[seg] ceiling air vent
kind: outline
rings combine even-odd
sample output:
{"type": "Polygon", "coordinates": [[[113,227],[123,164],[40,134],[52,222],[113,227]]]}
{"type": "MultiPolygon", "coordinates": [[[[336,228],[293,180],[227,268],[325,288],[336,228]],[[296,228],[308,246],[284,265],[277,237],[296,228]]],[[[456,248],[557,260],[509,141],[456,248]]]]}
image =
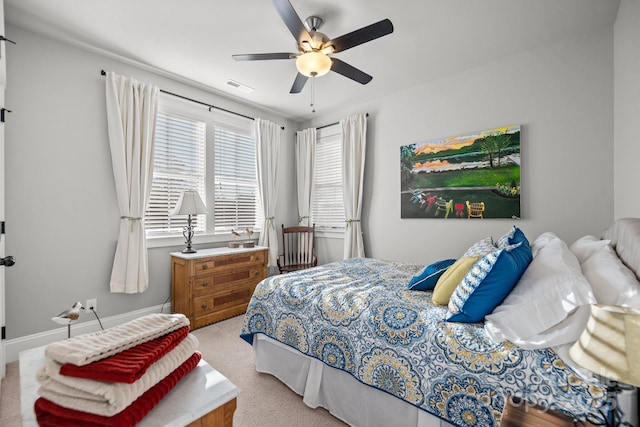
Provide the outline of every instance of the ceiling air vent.
{"type": "Polygon", "coordinates": [[[250,93],[254,91],[254,88],[248,86],[240,83],[233,80],[227,80],[226,84],[236,89],[246,93],[250,93]]]}

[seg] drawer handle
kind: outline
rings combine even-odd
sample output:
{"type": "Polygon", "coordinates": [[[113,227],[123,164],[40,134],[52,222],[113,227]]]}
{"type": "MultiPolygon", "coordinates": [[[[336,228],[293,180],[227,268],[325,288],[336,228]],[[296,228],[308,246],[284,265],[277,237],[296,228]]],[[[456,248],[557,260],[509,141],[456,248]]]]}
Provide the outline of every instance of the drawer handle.
{"type": "Polygon", "coordinates": [[[209,281],[204,281],[203,283],[202,281],[202,286],[205,287],[207,287],[209,283],[207,282],[209,281]]]}
{"type": "Polygon", "coordinates": [[[202,303],[201,306],[202,309],[206,309],[207,308],[207,304],[206,303],[202,303]]]}
{"type": "Polygon", "coordinates": [[[203,264],[202,269],[204,270],[208,269],[208,265],[207,264],[203,264]]]}

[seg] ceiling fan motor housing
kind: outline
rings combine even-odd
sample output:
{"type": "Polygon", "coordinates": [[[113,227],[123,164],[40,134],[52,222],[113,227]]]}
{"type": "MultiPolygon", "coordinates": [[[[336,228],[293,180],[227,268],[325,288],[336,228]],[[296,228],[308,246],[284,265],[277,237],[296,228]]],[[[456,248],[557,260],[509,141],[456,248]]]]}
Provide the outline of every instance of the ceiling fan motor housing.
{"type": "Polygon", "coordinates": [[[323,49],[325,43],[331,41],[325,34],[318,31],[310,31],[309,34],[312,40],[302,40],[298,48],[301,53],[312,51],[319,51],[323,49]]]}
{"type": "Polygon", "coordinates": [[[320,17],[314,16],[309,16],[305,21],[305,25],[308,31],[318,31],[321,27],[323,25],[323,21],[320,17]]]}

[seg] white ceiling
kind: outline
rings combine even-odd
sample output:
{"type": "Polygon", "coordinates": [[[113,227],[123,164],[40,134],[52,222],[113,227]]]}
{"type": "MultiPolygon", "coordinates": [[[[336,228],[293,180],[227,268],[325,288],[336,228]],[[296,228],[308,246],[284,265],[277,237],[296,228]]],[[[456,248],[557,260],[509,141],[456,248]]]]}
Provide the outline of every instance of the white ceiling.
{"type": "MultiPolygon", "coordinates": [[[[309,82],[300,94],[288,94],[296,74],[295,60],[282,60],[239,62],[232,59],[232,54],[279,52],[297,52],[294,40],[270,0],[5,0],[6,22],[53,37],[96,48],[178,75],[221,92],[267,107],[296,120],[311,119],[309,82]],[[254,92],[245,94],[224,84],[229,78],[254,88],[254,92]]],[[[374,77],[368,85],[361,85],[333,72],[316,80],[315,95],[318,114],[352,103],[360,103],[544,45],[561,39],[613,24],[620,0],[289,0],[302,20],[313,14],[325,20],[322,32],[333,38],[386,18],[393,22],[394,33],[334,55],[374,77]]]]}

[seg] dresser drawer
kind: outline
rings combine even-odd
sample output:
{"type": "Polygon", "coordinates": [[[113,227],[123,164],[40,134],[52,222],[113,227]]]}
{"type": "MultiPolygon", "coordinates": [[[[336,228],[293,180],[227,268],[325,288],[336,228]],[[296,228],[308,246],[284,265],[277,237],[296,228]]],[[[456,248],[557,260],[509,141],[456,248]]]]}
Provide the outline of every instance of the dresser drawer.
{"type": "Polygon", "coordinates": [[[244,284],[250,283],[255,284],[262,279],[265,275],[264,269],[260,267],[244,268],[224,271],[222,272],[193,278],[193,295],[197,297],[210,294],[224,293],[239,287],[243,287],[244,284]]]}
{"type": "Polygon", "coordinates": [[[247,288],[223,294],[209,295],[194,298],[194,304],[193,311],[195,317],[206,315],[214,311],[237,305],[244,304],[250,299],[253,290],[250,286],[247,288]]]}
{"type": "Polygon", "coordinates": [[[194,262],[195,275],[205,274],[215,269],[221,269],[225,267],[233,268],[239,266],[255,264],[264,264],[265,258],[263,252],[257,252],[253,253],[244,253],[231,256],[222,256],[200,260],[194,262]]]}

